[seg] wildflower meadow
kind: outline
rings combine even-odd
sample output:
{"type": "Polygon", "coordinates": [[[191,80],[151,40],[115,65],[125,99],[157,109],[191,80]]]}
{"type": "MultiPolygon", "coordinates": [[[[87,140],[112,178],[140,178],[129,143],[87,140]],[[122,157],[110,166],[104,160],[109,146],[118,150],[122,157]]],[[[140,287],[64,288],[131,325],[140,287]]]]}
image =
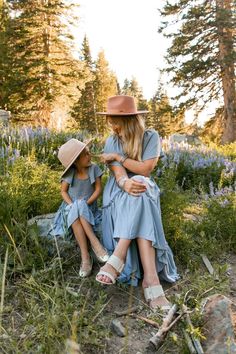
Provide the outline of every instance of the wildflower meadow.
{"type": "MultiPolygon", "coordinates": [[[[2,127],[0,142],[0,249],[1,285],[0,322],[1,328],[0,345],[2,353],[53,353],[72,352],[71,342],[77,349],[76,353],[106,353],[106,345],[103,338],[109,338],[109,328],[101,315],[108,303],[108,294],[95,283],[94,276],[82,281],[78,279],[79,253],[73,240],[62,247],[56,240],[51,240],[40,236],[36,227],[28,225],[28,220],[36,216],[55,212],[61,202],[59,181],[62,168],[57,158],[58,147],[72,137],[85,140],[90,137],[74,131],[60,133],[41,128],[12,128],[2,127]]],[[[174,253],[180,272],[185,280],[178,285],[184,295],[191,283],[193,307],[201,300],[201,294],[210,288],[226,291],[227,287],[226,266],[224,261],[227,254],[236,250],[236,143],[221,147],[204,145],[197,147],[184,144],[171,144],[163,139],[162,144],[163,148],[161,157],[152,177],[157,181],[161,191],[161,203],[163,220],[166,237],[174,253]],[[215,266],[218,282],[202,270],[201,254],[205,254],[215,266]]],[[[91,147],[94,158],[102,151],[104,139],[94,139],[91,147]]],[[[179,352],[183,352],[185,345],[179,333],[179,339],[171,344],[179,352]]],[[[201,328],[200,316],[194,322],[197,327],[201,328]]],[[[103,179],[104,184],[108,173],[105,168],[103,179]]],[[[127,291],[122,286],[120,291],[127,291]]]]}

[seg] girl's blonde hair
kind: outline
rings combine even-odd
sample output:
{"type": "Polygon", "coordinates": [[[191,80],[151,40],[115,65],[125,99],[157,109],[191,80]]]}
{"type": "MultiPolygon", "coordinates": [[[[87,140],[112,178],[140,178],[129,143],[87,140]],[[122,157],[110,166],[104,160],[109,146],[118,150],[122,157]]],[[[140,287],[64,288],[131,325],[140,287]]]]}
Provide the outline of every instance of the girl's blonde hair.
{"type": "Polygon", "coordinates": [[[127,155],[129,157],[134,160],[141,161],[142,153],[142,145],[145,128],[145,124],[143,118],[137,114],[133,116],[109,116],[107,117],[119,125],[121,129],[122,142],[124,151],[127,155]]]}

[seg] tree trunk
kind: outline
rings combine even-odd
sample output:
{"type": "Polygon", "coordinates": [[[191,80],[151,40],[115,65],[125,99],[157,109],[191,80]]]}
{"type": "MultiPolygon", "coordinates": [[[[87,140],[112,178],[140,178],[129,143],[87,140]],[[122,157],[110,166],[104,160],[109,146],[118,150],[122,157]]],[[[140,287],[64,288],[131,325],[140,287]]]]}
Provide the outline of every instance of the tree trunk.
{"type": "Polygon", "coordinates": [[[223,92],[224,102],[224,123],[222,139],[222,143],[224,144],[236,141],[236,100],[235,81],[234,58],[233,35],[234,26],[233,25],[233,20],[231,0],[216,0],[216,23],[218,30],[219,58],[221,69],[221,76],[223,92]]]}
{"type": "MultiPolygon", "coordinates": [[[[42,38],[43,38],[44,57],[45,61],[44,74],[44,80],[48,83],[47,88],[47,92],[44,92],[44,101],[43,99],[40,105],[38,101],[38,114],[39,124],[47,127],[51,124],[52,116],[51,96],[52,92],[51,86],[52,82],[52,76],[50,67],[51,47],[51,29],[50,14],[43,12],[43,21],[44,25],[42,38]]],[[[42,0],[42,5],[43,3],[44,10],[50,6],[50,0],[42,0]]]]}

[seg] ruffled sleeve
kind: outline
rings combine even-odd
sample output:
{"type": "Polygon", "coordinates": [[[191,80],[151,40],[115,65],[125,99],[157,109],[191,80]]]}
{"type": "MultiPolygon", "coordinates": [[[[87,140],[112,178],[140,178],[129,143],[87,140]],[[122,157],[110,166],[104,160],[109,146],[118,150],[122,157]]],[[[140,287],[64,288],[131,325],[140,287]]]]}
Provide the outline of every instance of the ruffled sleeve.
{"type": "MultiPolygon", "coordinates": [[[[104,148],[104,153],[117,153],[122,156],[124,156],[124,154],[121,143],[118,138],[114,135],[112,135],[107,138],[104,148]]],[[[113,166],[122,166],[119,162],[115,161],[112,162],[108,164],[110,165],[113,166]]]]}
{"type": "Polygon", "coordinates": [[[61,182],[64,181],[66,182],[70,185],[74,184],[73,183],[75,173],[75,169],[72,167],[62,176],[61,181],[61,182]]]}
{"type": "Polygon", "coordinates": [[[97,177],[101,177],[103,174],[103,172],[98,165],[93,164],[89,167],[89,171],[88,172],[91,184],[95,183],[95,181],[97,177]]]}
{"type": "Polygon", "coordinates": [[[143,142],[143,148],[142,159],[143,161],[146,160],[159,157],[161,152],[161,144],[159,135],[155,130],[151,130],[151,129],[145,131],[143,142]]]}

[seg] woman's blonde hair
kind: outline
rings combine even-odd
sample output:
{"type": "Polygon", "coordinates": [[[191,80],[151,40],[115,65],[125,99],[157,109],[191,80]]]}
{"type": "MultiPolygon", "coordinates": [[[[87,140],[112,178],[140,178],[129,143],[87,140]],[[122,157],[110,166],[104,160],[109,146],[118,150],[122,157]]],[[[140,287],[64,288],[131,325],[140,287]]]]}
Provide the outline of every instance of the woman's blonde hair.
{"type": "Polygon", "coordinates": [[[107,117],[119,125],[121,129],[121,133],[123,147],[124,151],[127,155],[129,157],[134,160],[141,161],[142,153],[142,145],[145,128],[145,124],[143,118],[139,115],[132,116],[109,116],[107,117]]]}

